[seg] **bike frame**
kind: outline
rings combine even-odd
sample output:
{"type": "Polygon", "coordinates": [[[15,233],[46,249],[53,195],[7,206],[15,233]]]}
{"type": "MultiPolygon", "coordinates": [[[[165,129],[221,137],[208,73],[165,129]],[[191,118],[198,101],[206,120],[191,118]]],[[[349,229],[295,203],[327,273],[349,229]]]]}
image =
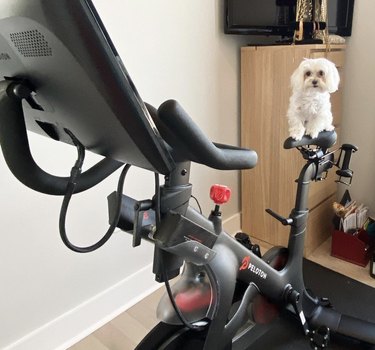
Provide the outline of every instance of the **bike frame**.
{"type": "MultiPolygon", "coordinates": [[[[248,335],[234,336],[247,318],[246,308],[256,295],[262,294],[276,304],[283,305],[301,317],[301,326],[307,335],[309,331],[305,318],[315,327],[326,326],[333,331],[349,335],[370,343],[375,343],[374,325],[346,316],[348,327],[340,325],[342,314],[322,306],[318,298],[310,296],[305,287],[302,266],[308,214],[307,203],[310,182],[318,178],[332,166],[331,155],[323,151],[320,157],[309,159],[301,171],[297,183],[297,192],[295,206],[285,224],[291,225],[288,244],[288,256],[286,265],[279,271],[269,265],[266,257],[260,258],[222,230],[217,218],[207,219],[185,205],[172,212],[179,218],[178,235],[184,239],[170,245],[171,240],[176,242],[176,227],[161,222],[160,231],[154,235],[156,246],[164,251],[189,261],[186,263],[201,266],[209,277],[214,301],[206,315],[210,319],[204,349],[220,349],[233,340],[233,349],[242,349],[251,345],[265,330],[265,325],[257,325],[248,331],[248,335]],[[241,304],[234,316],[230,318],[233,298],[237,281],[243,281],[248,287],[243,295],[241,304]],[[188,228],[184,229],[184,219],[204,233],[190,234],[188,228]],[[211,239],[215,236],[213,244],[211,239]]],[[[174,187],[171,183],[178,183],[178,186],[188,186],[188,176],[184,174],[182,182],[179,170],[169,177],[164,187],[169,191],[174,187]]],[[[281,247],[274,247],[266,256],[278,255],[281,247]]],[[[174,311],[164,321],[173,323],[174,311]]],[[[161,309],[169,307],[163,299],[161,309]]],[[[165,220],[170,220],[170,216],[166,215],[165,220]]],[[[163,195],[160,203],[165,202],[163,195]]],[[[169,208],[174,206],[164,205],[169,208]]]]}

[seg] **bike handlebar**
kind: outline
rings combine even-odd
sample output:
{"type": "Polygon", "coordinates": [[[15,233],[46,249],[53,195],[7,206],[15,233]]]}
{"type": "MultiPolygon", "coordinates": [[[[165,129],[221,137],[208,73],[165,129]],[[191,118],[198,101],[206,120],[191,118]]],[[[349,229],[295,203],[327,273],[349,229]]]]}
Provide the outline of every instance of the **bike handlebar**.
{"type": "MultiPolygon", "coordinates": [[[[51,175],[40,168],[35,162],[31,154],[30,150],[22,107],[22,100],[16,96],[13,95],[11,91],[15,85],[8,82],[3,82],[0,86],[0,142],[5,160],[10,170],[17,179],[30,188],[42,193],[53,195],[65,195],[69,177],[62,177],[51,175]]],[[[106,158],[81,174],[80,179],[75,190],[75,193],[81,192],[94,186],[103,180],[123,165],[122,163],[108,158],[106,158]]]]}
{"type": "Polygon", "coordinates": [[[163,138],[172,148],[173,155],[180,160],[188,160],[221,170],[232,170],[251,169],[257,164],[257,153],[252,150],[211,142],[208,138],[190,117],[177,101],[173,100],[168,100],[161,105],[156,113],[152,113],[156,124],[163,138]]]}
{"type": "MultiPolygon", "coordinates": [[[[62,177],[51,175],[40,168],[34,160],[30,151],[24,115],[22,105],[22,101],[31,91],[28,87],[17,82],[3,81],[0,85],[0,108],[2,112],[0,116],[0,143],[6,163],[13,174],[17,179],[30,188],[39,192],[51,195],[65,195],[69,177],[62,177]],[[24,92],[19,97],[19,91],[24,92]]],[[[257,155],[255,151],[211,142],[176,101],[171,100],[164,103],[156,113],[149,105],[149,110],[166,142],[172,147],[171,151],[177,160],[188,160],[203,164],[213,168],[224,170],[250,169],[256,165],[257,155]]],[[[94,186],[118,169],[122,163],[109,158],[105,158],[89,169],[82,173],[75,189],[75,193],[81,192],[94,186]]]]}

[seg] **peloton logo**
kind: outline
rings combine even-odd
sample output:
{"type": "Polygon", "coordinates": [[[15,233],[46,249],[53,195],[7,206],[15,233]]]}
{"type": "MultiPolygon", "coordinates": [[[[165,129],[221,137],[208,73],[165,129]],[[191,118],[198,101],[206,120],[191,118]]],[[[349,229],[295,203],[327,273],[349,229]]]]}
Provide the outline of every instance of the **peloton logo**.
{"type": "Polygon", "coordinates": [[[245,256],[242,261],[242,265],[241,265],[239,270],[242,271],[240,270],[244,270],[248,269],[248,268],[250,264],[250,256],[245,256]]]}
{"type": "Polygon", "coordinates": [[[250,256],[245,256],[242,261],[242,263],[239,269],[241,271],[245,270],[249,270],[256,275],[263,279],[266,279],[267,277],[267,273],[266,273],[262,270],[261,269],[256,267],[255,265],[251,263],[250,258],[250,256]]]}

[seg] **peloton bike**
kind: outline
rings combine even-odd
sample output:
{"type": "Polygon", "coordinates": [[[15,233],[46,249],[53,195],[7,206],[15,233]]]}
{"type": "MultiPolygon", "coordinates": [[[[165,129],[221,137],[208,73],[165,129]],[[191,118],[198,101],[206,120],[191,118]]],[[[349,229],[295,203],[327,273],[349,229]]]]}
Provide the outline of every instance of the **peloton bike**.
{"type": "Polygon", "coordinates": [[[286,139],[284,149],[297,149],[306,161],[298,178],[295,206],[287,219],[268,209],[270,214],[290,229],[288,247],[273,247],[262,256],[257,246],[252,244],[246,235],[240,234],[233,237],[222,230],[220,205],[228,200],[228,188],[221,186],[211,188],[211,195],[216,205],[208,217],[189,206],[193,185],[189,183],[190,163],[195,162],[220,170],[252,169],[257,163],[256,151],[211,142],[176,101],[170,99],[156,109],[141,100],[102,23],[90,0],[0,0],[0,142],[5,160],[12,173],[25,185],[41,193],[63,196],[59,225],[61,238],[68,248],[81,253],[91,252],[106,243],[117,226],[133,235],[133,246],[139,245],[143,239],[152,242],[155,247],[153,271],[157,281],[166,283],[167,292],[158,305],[158,315],[161,321],[138,346],[136,350],[171,349],[256,349],[275,321],[263,322],[263,318],[283,320],[294,319],[289,329],[298,329],[308,347],[323,349],[334,345],[329,343],[330,333],[339,334],[361,342],[361,348],[371,348],[375,343],[375,323],[341,314],[326,299],[318,297],[306,289],[303,274],[303,252],[308,214],[307,197],[310,182],[323,179],[325,173],[336,165],[338,176],[350,179],[353,174],[349,167],[351,156],[357,147],[348,144],[341,146],[337,162],[330,148],[336,143],[336,132],[321,132],[317,138],[304,137],[301,141],[286,139]],[[90,189],[115,171],[123,166],[117,190],[108,196],[110,227],[101,240],[88,247],[77,247],[69,241],[65,228],[65,218],[70,199],[76,193],[90,189]],[[27,129],[77,147],[78,156],[69,176],[59,177],[46,173],[35,163],[29,148],[27,129]],[[135,200],[123,194],[123,183],[131,165],[155,172],[155,195],[151,199],[135,200]],[[101,155],[105,158],[87,171],[81,171],[86,149],[101,155]],[[179,275],[177,282],[171,287],[169,281],[179,275]],[[159,183],[159,174],[164,175],[164,185],[159,183]]]}

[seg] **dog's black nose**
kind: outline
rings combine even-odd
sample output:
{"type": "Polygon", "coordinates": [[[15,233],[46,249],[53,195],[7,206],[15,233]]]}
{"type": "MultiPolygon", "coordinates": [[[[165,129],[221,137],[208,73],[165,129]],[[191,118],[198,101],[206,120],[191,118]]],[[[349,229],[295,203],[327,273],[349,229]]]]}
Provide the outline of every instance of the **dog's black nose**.
{"type": "Polygon", "coordinates": [[[318,81],[317,80],[313,80],[312,83],[315,87],[318,83],[318,81]]]}

